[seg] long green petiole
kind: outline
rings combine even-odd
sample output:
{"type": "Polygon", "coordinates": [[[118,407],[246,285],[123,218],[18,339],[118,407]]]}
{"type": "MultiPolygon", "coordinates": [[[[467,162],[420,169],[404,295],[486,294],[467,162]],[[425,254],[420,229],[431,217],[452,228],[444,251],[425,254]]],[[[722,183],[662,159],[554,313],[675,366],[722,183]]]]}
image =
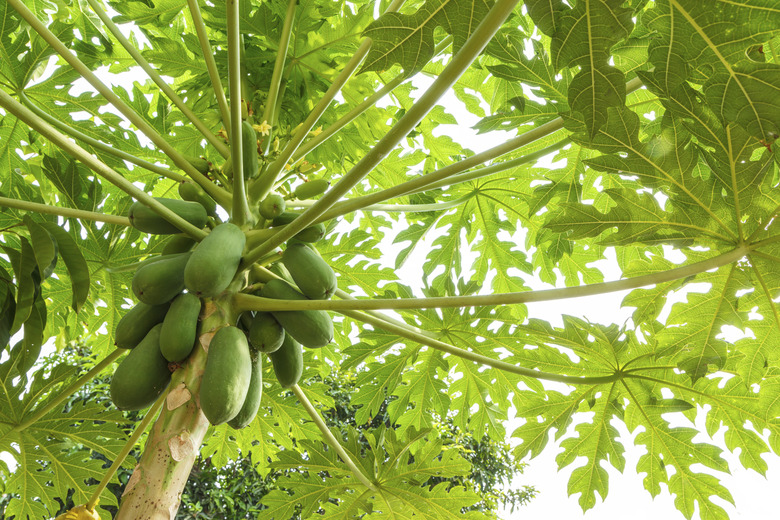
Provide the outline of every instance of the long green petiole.
{"type": "Polygon", "coordinates": [[[320,431],[329,445],[334,449],[345,464],[359,481],[365,486],[373,491],[378,491],[375,486],[362,472],[329,429],[322,418],[312,404],[308,399],[301,388],[296,384],[291,389],[320,431]]]}
{"type": "Polygon", "coordinates": [[[397,327],[387,322],[358,311],[345,311],[344,315],[382,329],[421,344],[467,360],[518,375],[543,380],[553,381],[575,385],[582,384],[604,384],[613,382],[621,378],[621,374],[617,373],[601,376],[581,377],[558,374],[521,367],[503,361],[490,358],[472,351],[466,350],[433,338],[413,332],[403,327],[397,327]]]}
{"type": "Polygon", "coordinates": [[[76,218],[82,220],[86,220],[100,222],[128,227],[131,225],[129,219],[123,216],[111,215],[101,213],[43,204],[31,202],[23,200],[12,199],[0,196],[0,206],[16,209],[59,216],[66,218],[76,218]]]}
{"type": "Polygon", "coordinates": [[[682,279],[733,263],[744,257],[750,250],[745,247],[738,247],[731,251],[709,259],[666,271],[614,281],[562,288],[522,292],[481,295],[419,298],[343,300],[276,300],[244,294],[235,294],[233,303],[240,312],[253,311],[327,310],[332,311],[410,309],[420,309],[509,305],[558,300],[597,295],[620,291],[682,279]]]}
{"type": "Polygon", "coordinates": [[[262,121],[272,126],[269,132],[263,142],[263,153],[267,155],[273,136],[274,129],[277,119],[277,100],[279,96],[281,83],[287,54],[289,47],[290,40],[295,13],[298,0],[289,0],[280,37],[280,39],[268,94],[265,104],[262,121]]]}
{"type": "Polygon", "coordinates": [[[61,131],[103,152],[107,153],[164,177],[180,182],[186,179],[186,177],[156,164],[151,163],[89,136],[72,127],[43,110],[32,102],[22,90],[19,95],[21,101],[26,106],[34,113],[61,131]]]}
{"type": "Polygon", "coordinates": [[[22,121],[73,157],[80,161],[96,173],[128,194],[154,210],[154,211],[187,234],[198,240],[202,239],[207,233],[197,228],[163,205],[154,198],[134,185],[120,174],[90,154],[85,150],[37,116],[5,92],[0,89],[0,105],[22,121]]]}
{"type": "Polygon", "coordinates": [[[97,505],[100,496],[121,465],[152,421],[157,415],[163,404],[167,396],[167,392],[164,392],[151,407],[142,420],[136,427],[133,433],[129,438],[116,458],[104,475],[103,478],[94,491],[87,505],[88,510],[93,511],[97,505]]]}
{"type": "Polygon", "coordinates": [[[231,123],[230,137],[233,172],[233,200],[231,216],[232,222],[238,226],[244,225],[250,216],[248,207],[244,177],[243,150],[241,107],[243,102],[241,92],[241,40],[239,26],[240,19],[239,0],[227,0],[229,83],[231,123]]]}
{"type": "Polygon", "coordinates": [[[149,77],[176,106],[214,148],[225,158],[229,156],[229,151],[222,140],[215,135],[194,113],[163,79],[121,32],[108,15],[95,0],[87,0],[94,11],[117,40],[149,77]]]}
{"type": "MultiPolygon", "coordinates": [[[[373,204],[360,209],[367,211],[396,212],[424,212],[445,211],[460,206],[469,200],[471,196],[465,196],[453,201],[427,204],[373,204]]],[[[292,209],[306,209],[315,204],[315,201],[307,200],[302,201],[295,200],[288,203],[287,206],[292,209]]]]}
{"type": "Polygon", "coordinates": [[[187,0],[194,27],[196,31],[203,56],[206,63],[207,69],[216,98],[222,120],[223,125],[226,129],[230,127],[230,122],[229,109],[222,85],[219,73],[213,54],[199,6],[198,0],[187,0]]]}

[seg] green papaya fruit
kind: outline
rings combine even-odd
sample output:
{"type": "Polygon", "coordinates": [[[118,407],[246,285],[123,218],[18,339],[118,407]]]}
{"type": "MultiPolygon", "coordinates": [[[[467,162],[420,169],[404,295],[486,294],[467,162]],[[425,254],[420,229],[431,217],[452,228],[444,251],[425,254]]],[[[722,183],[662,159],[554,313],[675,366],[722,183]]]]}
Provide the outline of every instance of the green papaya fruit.
{"type": "Polygon", "coordinates": [[[233,419],[240,411],[245,401],[251,379],[252,365],[249,347],[245,335],[239,328],[232,326],[225,326],[215,333],[210,343],[200,390],[200,405],[204,414],[211,424],[218,425],[233,419]]]}
{"type": "Polygon", "coordinates": [[[188,291],[200,297],[214,297],[223,291],[229,286],[235,275],[240,262],[246,240],[244,233],[240,228],[230,223],[224,223],[217,226],[197,245],[184,269],[184,283],[188,291]]]}
{"type": "Polygon", "coordinates": [[[142,302],[151,305],[158,305],[170,301],[184,289],[184,270],[192,253],[188,252],[165,256],[155,262],[141,266],[136,271],[132,280],[132,289],[137,298],[142,302]]]}
{"type": "Polygon", "coordinates": [[[200,186],[193,182],[185,180],[179,183],[178,188],[178,192],[183,200],[194,202],[201,204],[209,215],[216,216],[216,210],[217,206],[215,201],[200,186]]]}
{"type": "MultiPolygon", "coordinates": [[[[316,242],[324,236],[326,228],[323,223],[317,223],[304,229],[294,236],[295,239],[305,242],[316,242]]],[[[280,215],[272,220],[271,225],[273,227],[287,225],[297,218],[301,214],[296,212],[289,212],[285,211],[280,215]]]]}
{"type": "Polygon", "coordinates": [[[302,200],[310,199],[322,194],[329,188],[330,182],[324,179],[313,179],[300,185],[295,189],[294,194],[297,199],[302,200]]]}
{"type": "Polygon", "coordinates": [[[243,169],[243,174],[245,179],[249,179],[255,176],[258,170],[258,162],[257,139],[256,131],[248,121],[243,121],[241,126],[242,130],[242,147],[243,169]]]}
{"type": "Polygon", "coordinates": [[[119,321],[116,327],[115,334],[115,345],[119,348],[131,349],[140,343],[151,329],[156,325],[162,323],[167,312],[170,306],[169,302],[159,305],[149,305],[139,302],[125,314],[119,321]]]}
{"type": "Polygon", "coordinates": [[[291,283],[295,283],[294,282],[291,275],[285,266],[280,262],[274,262],[268,269],[273,273],[283,279],[291,283]]]}
{"type": "Polygon", "coordinates": [[[259,352],[250,352],[251,362],[251,374],[246,396],[242,406],[237,415],[228,421],[229,426],[235,429],[241,429],[247,426],[253,421],[257,414],[261,402],[263,382],[262,379],[262,354],[259,352]]]}
{"type": "Polygon", "coordinates": [[[283,388],[290,388],[298,383],[303,373],[303,355],[301,345],[289,335],[286,335],[280,348],[276,351],[269,354],[272,364],[274,372],[280,384],[283,388]]]}
{"type": "Polygon", "coordinates": [[[193,166],[196,170],[202,174],[206,174],[209,170],[209,162],[205,159],[201,157],[197,156],[193,156],[185,154],[182,154],[182,157],[193,166]]]}
{"type": "Polygon", "coordinates": [[[161,253],[164,256],[187,252],[191,250],[197,242],[197,241],[187,235],[181,234],[177,235],[172,235],[165,244],[161,253]]]}
{"type": "MultiPolygon", "coordinates": [[[[326,311],[318,310],[300,310],[296,311],[272,311],[271,313],[285,330],[287,336],[291,336],[305,347],[312,348],[323,347],[332,341],[334,334],[332,320],[326,311]]],[[[306,296],[299,292],[282,280],[275,279],[266,283],[260,292],[260,296],[274,299],[297,300],[307,300],[306,296]]]]}
{"type": "Polygon", "coordinates": [[[317,223],[304,229],[293,237],[296,240],[309,243],[317,242],[325,236],[326,230],[324,223],[317,223]]]}
{"type": "Polygon", "coordinates": [[[257,312],[251,321],[248,332],[248,337],[250,345],[259,352],[268,353],[274,352],[279,349],[284,339],[285,331],[271,313],[263,312],[257,312]]]}
{"type": "Polygon", "coordinates": [[[312,247],[302,244],[289,244],[282,256],[282,261],[301,292],[310,299],[329,299],[337,289],[337,280],[333,270],[319,255],[312,247]]]}
{"type": "Polygon", "coordinates": [[[197,337],[198,318],[201,310],[201,300],[191,293],[182,293],[174,299],[163,321],[160,336],[160,348],[163,356],[170,362],[180,362],[187,358],[194,348],[197,337]]]}
{"type": "Polygon", "coordinates": [[[284,213],[286,205],[284,198],[280,195],[275,193],[270,194],[262,200],[259,206],[259,212],[261,216],[269,220],[271,220],[279,216],[284,213]]]}
{"type": "MultiPolygon", "coordinates": [[[[181,230],[166,220],[151,209],[137,200],[131,205],[128,217],[132,226],[138,230],[153,234],[179,234],[181,230]]],[[[200,203],[176,199],[154,198],[160,203],[196,227],[201,228],[206,225],[208,218],[205,208],[200,203]]]]}
{"type": "Polygon", "coordinates": [[[162,325],[158,324],[153,327],[136,347],[124,358],[115,371],[110,384],[110,394],[112,401],[116,407],[122,410],[138,410],[148,407],[158,398],[169,384],[171,376],[167,361],[160,352],[159,342],[160,332],[162,325]]]}
{"type": "Polygon", "coordinates": [[[289,224],[301,214],[297,212],[285,211],[278,216],[272,219],[271,226],[275,227],[289,224]]]}

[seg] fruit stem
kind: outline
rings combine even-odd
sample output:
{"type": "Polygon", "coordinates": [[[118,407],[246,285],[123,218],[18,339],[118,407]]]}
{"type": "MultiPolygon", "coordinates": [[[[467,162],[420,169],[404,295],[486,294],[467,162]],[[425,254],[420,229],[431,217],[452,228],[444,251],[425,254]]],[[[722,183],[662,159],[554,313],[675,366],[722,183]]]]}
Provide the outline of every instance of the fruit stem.
{"type": "Polygon", "coordinates": [[[375,485],[367,478],[350,457],[338,440],[329,429],[320,415],[312,404],[308,399],[301,388],[297,384],[291,387],[291,389],[308,413],[323,435],[328,444],[332,447],[358,480],[365,486],[375,492],[379,491],[375,485]]]}
{"type": "Polygon", "coordinates": [[[229,109],[217,67],[200,10],[198,0],[187,0],[194,27],[196,31],[211,82],[219,108],[224,128],[230,128],[230,120],[229,109]]]}
{"type": "Polygon", "coordinates": [[[19,432],[24,430],[36,422],[51,411],[59,406],[68,398],[96,376],[123,354],[128,351],[124,349],[116,349],[107,356],[91,369],[70,385],[57,394],[51,401],[27,419],[12,429],[12,432],[19,432]]]}
{"type": "Polygon", "coordinates": [[[215,135],[171,88],[143,57],[136,47],[131,44],[107,14],[95,0],[87,0],[93,10],[121,45],[162,91],[176,106],[214,148],[225,158],[229,156],[229,151],[222,140],[215,135]]]}
{"type": "Polygon", "coordinates": [[[167,391],[163,393],[152,406],[142,420],[137,426],[105,474],[103,478],[94,491],[86,506],[88,510],[93,511],[97,504],[101,494],[123,462],[132,450],[138,440],[145,431],[150,423],[157,415],[167,396],[167,391]]]}
{"type": "MultiPolygon", "coordinates": [[[[393,213],[406,212],[428,212],[448,210],[463,204],[472,198],[470,194],[452,201],[438,203],[424,204],[371,204],[360,209],[367,211],[389,212],[393,213]]],[[[311,200],[296,200],[288,203],[288,207],[292,209],[305,209],[311,207],[317,201],[311,200]]]]}
{"type": "Polygon", "coordinates": [[[0,196],[0,206],[10,208],[47,214],[60,216],[66,218],[75,218],[83,220],[87,220],[129,227],[131,225],[128,217],[113,215],[109,215],[97,212],[60,207],[20,200],[8,198],[0,196]]]}

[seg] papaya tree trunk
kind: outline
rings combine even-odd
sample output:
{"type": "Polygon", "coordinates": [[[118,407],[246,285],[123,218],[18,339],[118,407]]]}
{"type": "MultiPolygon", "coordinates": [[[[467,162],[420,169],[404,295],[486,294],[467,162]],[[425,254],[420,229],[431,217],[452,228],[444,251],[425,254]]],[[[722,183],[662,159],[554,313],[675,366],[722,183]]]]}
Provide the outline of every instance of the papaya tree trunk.
{"type": "Polygon", "coordinates": [[[147,439],[141,458],[125,488],[115,520],[166,520],[175,518],[180,503],[183,490],[209,425],[200,408],[198,396],[209,343],[216,329],[231,323],[232,314],[227,307],[209,301],[202,311],[197,343],[194,351],[184,364],[174,373],[166,401],[147,439]]]}

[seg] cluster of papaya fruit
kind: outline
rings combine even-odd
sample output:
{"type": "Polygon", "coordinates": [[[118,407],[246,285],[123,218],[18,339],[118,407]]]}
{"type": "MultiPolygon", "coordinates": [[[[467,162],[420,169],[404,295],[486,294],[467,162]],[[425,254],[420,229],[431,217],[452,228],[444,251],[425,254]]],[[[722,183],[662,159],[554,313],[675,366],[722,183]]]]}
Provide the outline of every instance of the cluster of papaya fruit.
{"type": "MultiPolygon", "coordinates": [[[[186,200],[157,198],[158,202],[198,228],[209,225],[212,229],[201,242],[179,234],[179,230],[148,207],[138,202],[132,205],[128,216],[133,227],[150,234],[171,235],[160,254],[139,263],[132,280],[132,291],[139,302],[118,321],[115,333],[116,346],[130,351],[114,372],[110,387],[112,401],[119,409],[138,410],[151,405],[167,388],[173,372],[187,360],[198,342],[204,300],[241,287],[233,285],[237,275],[246,243],[245,232],[233,224],[208,219],[215,211],[202,191],[180,188],[179,193],[186,200]]],[[[235,324],[223,323],[210,340],[199,396],[201,409],[212,425],[227,423],[236,429],[246,427],[257,414],[262,393],[262,356],[268,354],[281,387],[288,388],[298,383],[303,371],[302,346],[319,349],[332,341],[334,329],[328,312],[316,310],[244,312],[235,324]]],[[[247,283],[245,289],[265,298],[298,300],[331,298],[337,287],[335,273],[319,254],[312,243],[325,235],[325,228],[320,224],[305,229],[288,242],[279,262],[271,270],[287,280],[273,279],[261,285],[247,283]]],[[[296,216],[284,211],[284,199],[272,194],[258,208],[270,225],[284,225],[296,216]]]]}

